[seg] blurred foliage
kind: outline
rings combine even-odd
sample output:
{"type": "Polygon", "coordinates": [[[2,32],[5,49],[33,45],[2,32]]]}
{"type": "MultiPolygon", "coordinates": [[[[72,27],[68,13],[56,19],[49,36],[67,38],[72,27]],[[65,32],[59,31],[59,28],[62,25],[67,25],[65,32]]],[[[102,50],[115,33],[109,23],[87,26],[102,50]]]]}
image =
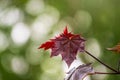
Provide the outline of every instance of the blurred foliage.
{"type": "MultiPolygon", "coordinates": [[[[50,60],[49,54],[50,56],[49,51],[37,50],[38,46],[43,42],[54,36],[63,30],[64,26],[69,25],[69,29],[75,33],[81,34],[88,40],[87,45],[88,50],[92,52],[96,52],[95,56],[99,57],[101,60],[113,67],[117,69],[117,62],[120,58],[119,59],[120,55],[112,52],[106,51],[106,48],[117,44],[120,40],[119,32],[120,30],[120,26],[119,28],[120,22],[120,4],[119,6],[120,1],[118,0],[0,0],[0,80],[63,80],[64,75],[64,71],[63,67],[64,63],[62,63],[61,58],[62,57],[55,57],[51,59],[50,60]],[[88,46],[92,45],[92,47],[88,46]]],[[[117,76],[113,76],[109,75],[102,77],[104,78],[96,79],[101,75],[91,76],[91,80],[118,80],[120,79],[119,75],[117,76]]],[[[88,57],[84,56],[80,53],[80,58],[81,58],[83,62],[89,62],[88,57]]],[[[100,66],[99,63],[95,62],[95,66],[97,68],[96,66],[100,66]]],[[[105,70],[107,69],[99,68],[105,70]]]]}

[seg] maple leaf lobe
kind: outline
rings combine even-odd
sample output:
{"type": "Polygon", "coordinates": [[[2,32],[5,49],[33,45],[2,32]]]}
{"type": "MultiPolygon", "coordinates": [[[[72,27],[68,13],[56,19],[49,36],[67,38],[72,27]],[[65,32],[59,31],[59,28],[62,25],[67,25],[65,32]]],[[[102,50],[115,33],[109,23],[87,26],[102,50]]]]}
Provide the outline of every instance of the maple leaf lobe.
{"type": "Polygon", "coordinates": [[[53,47],[54,46],[54,42],[50,41],[47,42],[42,44],[38,49],[43,48],[45,49],[43,50],[46,50],[53,47]]]}

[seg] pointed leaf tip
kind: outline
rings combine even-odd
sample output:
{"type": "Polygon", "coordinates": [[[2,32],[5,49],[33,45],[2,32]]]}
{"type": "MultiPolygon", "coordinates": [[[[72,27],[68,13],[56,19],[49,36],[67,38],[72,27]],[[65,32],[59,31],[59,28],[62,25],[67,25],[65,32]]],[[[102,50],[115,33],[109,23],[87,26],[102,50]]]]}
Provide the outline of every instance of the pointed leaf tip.
{"type": "Polygon", "coordinates": [[[67,25],[64,30],[64,34],[67,35],[68,34],[68,30],[67,25]]]}

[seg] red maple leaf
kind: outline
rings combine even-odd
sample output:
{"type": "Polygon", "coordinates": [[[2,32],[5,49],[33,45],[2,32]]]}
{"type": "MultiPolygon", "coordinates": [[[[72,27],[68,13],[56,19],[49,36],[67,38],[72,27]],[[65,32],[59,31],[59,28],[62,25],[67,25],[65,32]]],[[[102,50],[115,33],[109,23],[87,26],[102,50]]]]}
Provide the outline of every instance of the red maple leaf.
{"type": "Polygon", "coordinates": [[[73,34],[70,32],[68,32],[67,27],[66,27],[63,32],[64,33],[62,33],[57,37],[53,39],[50,39],[50,41],[48,41],[42,44],[39,48],[40,50],[40,48],[44,48],[45,50],[50,49],[52,50],[51,55],[51,57],[56,56],[60,54],[62,55],[62,59],[66,61],[64,62],[66,62],[68,66],[70,66],[72,62],[76,59],[76,55],[78,51],[80,52],[84,52],[84,46],[85,48],[84,42],[85,44],[85,39],[79,35],[77,34],[73,34]]]}

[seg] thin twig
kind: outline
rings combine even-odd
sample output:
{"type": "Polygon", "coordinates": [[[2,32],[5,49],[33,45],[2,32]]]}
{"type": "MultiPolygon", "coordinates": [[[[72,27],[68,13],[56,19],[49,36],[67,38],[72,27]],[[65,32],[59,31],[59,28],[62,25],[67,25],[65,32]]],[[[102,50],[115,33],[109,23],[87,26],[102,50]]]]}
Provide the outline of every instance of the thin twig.
{"type": "Polygon", "coordinates": [[[120,72],[120,59],[118,62],[118,72],[120,72]]]}
{"type": "Polygon", "coordinates": [[[94,56],[89,52],[85,50],[86,53],[99,62],[111,70],[117,73],[119,72],[116,70],[104,63],[100,60],[94,56]]]}
{"type": "Polygon", "coordinates": [[[100,72],[96,72],[93,74],[106,74],[113,75],[120,74],[119,72],[114,73],[110,73],[100,72]]]}

